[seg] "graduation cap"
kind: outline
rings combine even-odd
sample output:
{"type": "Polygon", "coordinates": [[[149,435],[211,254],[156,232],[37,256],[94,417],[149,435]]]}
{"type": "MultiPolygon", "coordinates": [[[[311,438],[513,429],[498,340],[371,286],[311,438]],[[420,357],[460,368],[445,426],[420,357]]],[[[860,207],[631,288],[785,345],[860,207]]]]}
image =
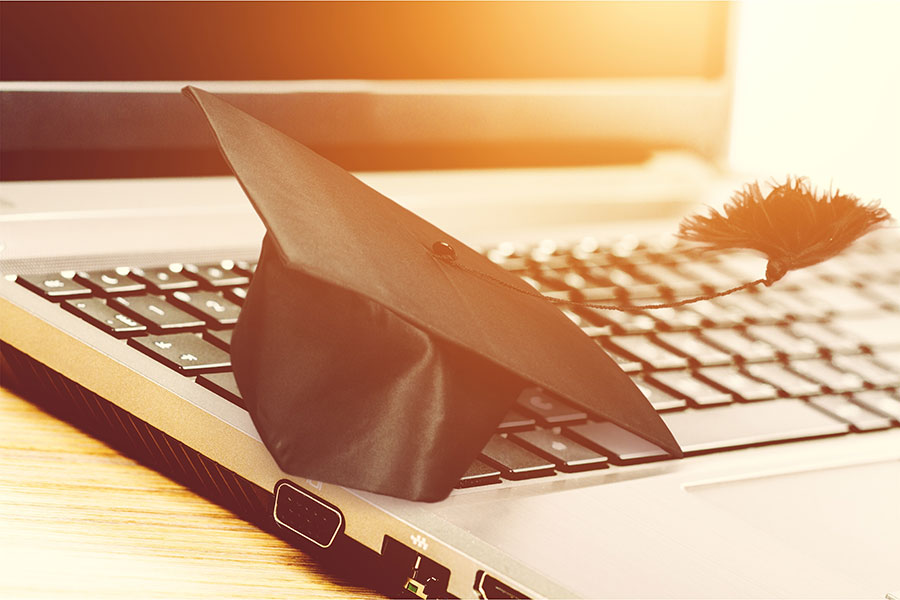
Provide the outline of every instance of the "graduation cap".
{"type": "Polygon", "coordinates": [[[635,385],[590,337],[525,283],[453,237],[394,202],[303,145],[204,90],[188,87],[183,92],[196,102],[209,122],[221,152],[267,228],[259,262],[234,333],[230,352],[236,381],[257,429],[278,465],[287,473],[409,499],[435,501],[446,497],[484,446],[523,389],[537,387],[555,394],[597,418],[607,420],[653,443],[677,457],[682,452],[663,422],[635,385]]]}

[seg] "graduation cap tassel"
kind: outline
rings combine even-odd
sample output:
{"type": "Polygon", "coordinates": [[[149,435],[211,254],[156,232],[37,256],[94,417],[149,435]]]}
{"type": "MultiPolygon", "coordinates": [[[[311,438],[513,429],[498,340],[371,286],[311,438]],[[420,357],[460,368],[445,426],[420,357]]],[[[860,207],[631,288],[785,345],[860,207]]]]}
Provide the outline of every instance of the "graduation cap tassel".
{"type": "Polygon", "coordinates": [[[678,236],[686,240],[704,243],[711,249],[754,249],[767,256],[768,262],[764,283],[768,286],[782,278],[788,271],[812,265],[837,255],[857,239],[891,219],[890,214],[875,201],[864,205],[856,196],[830,192],[820,195],[810,187],[806,179],[800,177],[788,178],[783,185],[773,184],[771,192],[764,198],[758,183],[749,184],[734,194],[724,209],[724,215],[713,209],[705,216],[699,215],[686,218],[681,224],[678,236]]]}
{"type": "Polygon", "coordinates": [[[433,251],[435,256],[479,277],[529,295],[542,296],[553,304],[582,306],[607,310],[632,311],[675,307],[723,296],[759,285],[770,286],[791,270],[813,265],[838,254],[859,238],[890,220],[890,214],[875,201],[864,204],[857,197],[839,192],[818,194],[803,177],[788,177],[783,185],[772,184],[772,191],[764,197],[757,181],[736,192],[724,207],[724,214],[710,208],[708,215],[696,215],[684,218],[677,236],[685,240],[703,243],[709,250],[752,249],[764,254],[768,259],[765,277],[721,291],[671,302],[629,306],[595,303],[546,297],[538,292],[523,291],[489,275],[453,262],[455,257],[436,245],[433,251]]]}

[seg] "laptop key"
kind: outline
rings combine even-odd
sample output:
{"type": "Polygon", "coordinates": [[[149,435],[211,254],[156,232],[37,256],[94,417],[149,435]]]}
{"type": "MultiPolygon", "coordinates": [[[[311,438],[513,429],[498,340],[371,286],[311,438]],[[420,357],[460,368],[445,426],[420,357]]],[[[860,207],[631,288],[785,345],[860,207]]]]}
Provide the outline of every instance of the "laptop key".
{"type": "Polygon", "coordinates": [[[900,308],[900,287],[895,283],[867,283],[864,288],[865,292],[872,295],[878,299],[882,304],[895,310],[900,308]]]}
{"type": "Polygon", "coordinates": [[[748,363],[744,368],[749,374],[778,388],[788,395],[795,397],[813,395],[822,393],[822,386],[791,371],[779,363],[748,363]]]}
{"type": "Polygon", "coordinates": [[[513,442],[498,435],[493,435],[482,451],[481,458],[487,463],[499,469],[504,478],[516,480],[551,475],[555,474],[554,464],[542,458],[513,442]]]}
{"type": "Polygon", "coordinates": [[[589,322],[597,326],[610,326],[618,333],[641,333],[654,331],[659,322],[645,313],[634,313],[611,310],[592,309],[581,306],[578,311],[589,322]]]}
{"type": "Polygon", "coordinates": [[[148,295],[144,296],[137,296],[117,297],[110,300],[111,304],[119,307],[126,312],[131,314],[149,324],[154,332],[161,333],[194,329],[198,329],[204,326],[204,322],[156,296],[148,295]]]}
{"type": "Polygon", "coordinates": [[[866,346],[874,350],[890,348],[900,348],[900,313],[873,311],[868,316],[856,318],[847,317],[833,319],[832,324],[840,333],[848,335],[859,340],[866,346]]]}
{"type": "MultiPolygon", "coordinates": [[[[699,283],[685,283],[677,285],[669,285],[663,286],[664,296],[668,298],[680,299],[694,297],[708,292],[708,287],[699,283]]],[[[691,317],[685,315],[686,319],[691,317]]]]}
{"type": "Polygon", "coordinates": [[[246,272],[238,269],[233,261],[228,260],[224,260],[218,263],[201,265],[188,264],[184,265],[184,271],[187,276],[195,278],[205,287],[214,288],[244,285],[249,284],[250,278],[246,272]]]}
{"type": "Polygon", "coordinates": [[[215,292],[203,290],[191,291],[193,292],[175,291],[171,298],[186,310],[204,319],[210,327],[227,327],[236,323],[240,312],[240,306],[234,303],[215,292]]]}
{"type": "Polygon", "coordinates": [[[731,403],[734,399],[732,395],[721,391],[694,377],[690,372],[682,371],[671,371],[667,372],[658,372],[647,376],[664,389],[699,406],[707,406],[731,403]]]}
{"type": "Polygon", "coordinates": [[[681,409],[687,407],[687,401],[681,398],[678,398],[664,391],[640,377],[632,377],[633,381],[645,397],[657,411],[681,409]]]}
{"type": "Polygon", "coordinates": [[[204,374],[197,377],[197,383],[219,395],[240,407],[246,409],[245,405],[235,380],[233,372],[227,371],[228,372],[210,373],[204,374]]]}
{"type": "Polygon", "coordinates": [[[718,297],[710,301],[723,306],[730,307],[734,310],[742,314],[745,322],[758,323],[772,323],[780,321],[786,318],[787,312],[783,307],[765,303],[757,299],[754,295],[748,294],[737,294],[733,295],[718,297]]]}
{"type": "Polygon", "coordinates": [[[498,432],[507,432],[528,430],[536,426],[536,419],[526,416],[515,410],[509,410],[502,419],[497,429],[498,432]]]}
{"type": "Polygon", "coordinates": [[[820,320],[825,318],[828,312],[820,304],[813,302],[809,302],[804,298],[800,297],[791,290],[767,288],[763,290],[757,290],[755,294],[758,300],[770,304],[774,304],[780,306],[788,316],[795,318],[809,320],[820,320]]]}
{"type": "Polygon", "coordinates": [[[64,301],[61,306],[65,309],[73,313],[110,334],[119,337],[125,337],[147,331],[147,327],[127,315],[120,312],[115,308],[106,304],[101,298],[78,298],[64,301]]]}
{"type": "Polygon", "coordinates": [[[91,290],[72,278],[58,273],[42,275],[16,275],[16,282],[50,300],[59,300],[78,297],[87,297],[91,295],[91,290]]]}
{"type": "Polygon", "coordinates": [[[732,307],[728,307],[708,301],[701,301],[691,305],[691,309],[698,313],[708,322],[717,327],[729,327],[741,324],[744,320],[743,315],[732,307]]]}
{"type": "Polygon", "coordinates": [[[578,287],[572,285],[567,281],[560,274],[550,269],[535,269],[528,272],[529,277],[537,281],[541,284],[541,289],[545,291],[568,291],[578,287]]]}
{"type": "Polygon", "coordinates": [[[606,455],[612,463],[619,465],[643,462],[663,459],[669,457],[668,453],[654,444],[609,422],[589,422],[589,423],[567,427],[564,431],[565,435],[577,441],[606,455]]]}
{"type": "MultiPolygon", "coordinates": [[[[653,316],[664,324],[669,330],[676,331],[693,330],[698,328],[702,325],[704,318],[701,314],[686,307],[667,307],[653,310],[653,316]]],[[[702,289],[698,293],[702,293],[702,289]]]]}
{"type": "Polygon", "coordinates": [[[644,280],[671,288],[675,288],[686,285],[697,286],[697,281],[685,275],[674,267],[661,264],[646,263],[632,269],[633,271],[644,280]]]}
{"type": "Polygon", "coordinates": [[[499,483],[501,474],[499,470],[486,464],[479,460],[475,459],[460,479],[457,485],[460,488],[466,488],[497,483],[499,483]]]}
{"type": "Polygon", "coordinates": [[[528,414],[534,415],[542,425],[551,426],[583,421],[587,420],[587,414],[568,405],[538,388],[527,388],[518,396],[517,405],[528,414]]]}
{"type": "Polygon", "coordinates": [[[900,385],[900,372],[889,369],[881,365],[869,356],[863,355],[840,355],[833,357],[832,361],[838,368],[855,373],[865,380],[868,383],[875,387],[894,387],[900,385]]]}
{"type": "Polygon", "coordinates": [[[858,353],[862,343],[851,334],[844,332],[839,333],[823,324],[814,322],[796,322],[789,325],[790,330],[799,337],[808,339],[819,346],[820,352],[824,350],[827,353],[858,353]]]}
{"type": "Polygon", "coordinates": [[[862,291],[852,286],[823,283],[818,285],[814,290],[817,302],[825,304],[830,312],[841,314],[853,313],[863,315],[879,311],[878,301],[871,298],[862,291]]]}
{"type": "Polygon", "coordinates": [[[613,286],[608,287],[597,287],[581,288],[577,290],[577,299],[581,301],[599,303],[616,303],[620,302],[623,295],[621,288],[613,286]]]}
{"type": "Polygon", "coordinates": [[[727,365],[732,363],[732,356],[710,345],[692,333],[676,332],[668,333],[660,333],[656,336],[662,344],[675,351],[685,355],[699,365],[706,366],[727,365]]]}
{"type": "Polygon", "coordinates": [[[862,432],[891,428],[891,419],[868,410],[859,404],[853,403],[843,396],[833,395],[826,395],[809,398],[808,402],[838,419],[848,423],[854,430],[862,432]]]}
{"type": "Polygon", "coordinates": [[[715,290],[723,290],[737,285],[742,282],[737,278],[716,267],[713,263],[704,262],[696,261],[679,264],[678,270],[696,281],[704,282],[715,290]]]}
{"type": "Polygon", "coordinates": [[[624,354],[635,358],[655,369],[683,368],[689,366],[686,358],[679,356],[657,344],[646,337],[640,336],[612,336],[606,341],[616,350],[624,354]]]}
{"type": "Polygon", "coordinates": [[[890,418],[896,422],[900,422],[900,397],[897,393],[883,390],[872,390],[853,394],[852,399],[855,402],[874,412],[890,418]]]}
{"type": "Polygon", "coordinates": [[[745,361],[768,361],[775,360],[777,356],[775,349],[767,343],[757,340],[752,340],[736,330],[726,329],[707,329],[702,332],[702,336],[727,352],[731,353],[735,358],[745,361]]]}
{"type": "Polygon", "coordinates": [[[558,434],[546,429],[540,429],[532,431],[511,434],[510,438],[533,452],[550,460],[555,464],[557,469],[564,472],[577,472],[608,467],[608,458],[600,454],[558,434]]]}
{"type": "Polygon", "coordinates": [[[875,354],[875,359],[881,364],[895,371],[900,371],[900,350],[893,351],[884,351],[875,354]]]}
{"type": "Polygon", "coordinates": [[[97,293],[105,295],[127,294],[141,292],[146,289],[146,284],[130,276],[129,271],[107,270],[106,271],[80,272],[76,274],[76,279],[83,284],[91,288],[97,293]]]}
{"type": "Polygon", "coordinates": [[[235,269],[239,272],[245,273],[251,277],[254,275],[257,268],[257,262],[251,261],[235,261],[235,269]]]}
{"type": "Polygon", "coordinates": [[[249,287],[234,287],[232,288],[228,288],[224,290],[225,297],[233,301],[238,304],[242,305],[247,295],[249,287]]]}
{"type": "Polygon", "coordinates": [[[641,362],[627,358],[611,350],[604,348],[604,350],[609,357],[617,364],[622,371],[629,374],[633,373],[637,373],[643,370],[643,366],[641,362]]]}
{"type": "MultiPolygon", "coordinates": [[[[801,277],[794,281],[777,286],[765,288],[757,288],[753,293],[758,300],[767,304],[778,306],[790,320],[817,321],[824,320],[829,314],[828,308],[816,298],[799,293],[797,288],[806,288],[813,289],[821,282],[809,273],[805,273],[814,281],[805,280],[801,277]]],[[[795,277],[799,274],[803,274],[804,270],[800,269],[788,273],[795,277]]]]}
{"type": "Polygon", "coordinates": [[[742,401],[750,401],[769,400],[778,396],[778,390],[770,384],[758,381],[742,373],[733,367],[710,367],[698,369],[697,374],[702,378],[717,386],[730,392],[742,401]]]}
{"type": "Polygon", "coordinates": [[[766,402],[730,405],[660,414],[686,455],[764,444],[843,434],[849,432],[850,425],[825,414],[799,399],[777,399],[766,402]]]}
{"type": "Polygon", "coordinates": [[[765,342],[782,354],[793,359],[802,358],[811,358],[818,356],[818,348],[814,342],[805,338],[798,338],[785,328],[772,325],[755,325],[747,328],[748,337],[765,342]]]}
{"type": "Polygon", "coordinates": [[[792,361],[789,366],[798,373],[829,388],[831,392],[840,393],[859,391],[865,388],[865,381],[857,374],[837,368],[823,360],[806,360],[792,361]]]}
{"type": "Polygon", "coordinates": [[[230,349],[231,342],[233,334],[233,329],[224,329],[220,330],[211,329],[203,331],[203,338],[215,345],[227,351],[230,349]]]}
{"type": "Polygon", "coordinates": [[[174,263],[166,267],[161,267],[142,269],[134,269],[133,274],[138,277],[146,283],[151,291],[158,292],[162,292],[182,289],[191,289],[199,287],[199,282],[189,277],[184,273],[182,264],[174,263]]]}
{"type": "MultiPolygon", "coordinates": [[[[587,336],[594,339],[607,337],[613,333],[612,328],[607,326],[603,327],[588,325],[581,325],[580,328],[587,336]]],[[[640,368],[639,364],[638,368],[640,368]]]]}
{"type": "Polygon", "coordinates": [[[191,333],[180,333],[165,335],[154,335],[130,338],[128,344],[134,347],[166,365],[184,374],[189,374],[212,371],[221,371],[229,369],[231,365],[229,354],[191,333]]]}
{"type": "MultiPolygon", "coordinates": [[[[631,301],[643,301],[646,303],[661,302],[667,294],[665,289],[654,284],[636,284],[623,289],[621,295],[631,301]]],[[[697,294],[702,293],[702,290],[698,285],[696,290],[697,294]]]]}

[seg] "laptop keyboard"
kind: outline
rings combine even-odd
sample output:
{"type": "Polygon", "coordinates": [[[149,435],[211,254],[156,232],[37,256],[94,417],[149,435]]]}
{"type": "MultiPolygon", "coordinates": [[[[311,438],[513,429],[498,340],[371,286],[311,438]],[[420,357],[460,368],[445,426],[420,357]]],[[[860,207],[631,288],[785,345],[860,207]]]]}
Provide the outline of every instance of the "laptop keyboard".
{"type": "MultiPolygon", "coordinates": [[[[900,426],[900,237],[884,232],[858,243],[850,253],[788,276],[772,288],[740,293],[676,308],[649,311],[623,312],[563,304],[561,309],[629,374],[664,420],[687,455],[830,436],[863,434],[900,426]]],[[[228,348],[256,264],[223,260],[217,264],[124,267],[113,270],[17,276],[20,284],[235,404],[244,407],[232,373],[228,348]]],[[[759,260],[742,253],[705,254],[686,244],[639,241],[629,237],[604,246],[589,238],[567,246],[548,241],[529,246],[503,244],[483,250],[492,261],[522,277],[544,295],[573,301],[640,305],[692,296],[757,279],[762,269],[759,260]]],[[[526,389],[459,483],[459,487],[474,487],[670,459],[662,449],[610,423],[602,421],[537,388],[526,389]]]]}

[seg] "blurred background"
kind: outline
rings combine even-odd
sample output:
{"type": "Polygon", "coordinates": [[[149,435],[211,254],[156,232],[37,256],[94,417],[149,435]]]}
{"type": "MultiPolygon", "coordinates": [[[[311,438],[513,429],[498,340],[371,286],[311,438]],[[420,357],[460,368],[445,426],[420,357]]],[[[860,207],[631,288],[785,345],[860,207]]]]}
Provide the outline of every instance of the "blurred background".
{"type": "MultiPolygon", "coordinates": [[[[729,3],[686,2],[557,3],[548,11],[538,3],[418,3],[396,7],[370,3],[350,11],[339,3],[164,3],[0,2],[0,82],[41,81],[272,79],[411,79],[424,76],[450,78],[614,78],[619,74],[710,79],[734,74],[730,145],[717,151],[738,174],[806,174],[822,186],[835,185],[864,197],[900,198],[900,70],[900,1],[754,1],[729,3]],[[733,62],[703,59],[727,54],[709,49],[726,45],[731,16],[733,62]],[[666,63],[641,60],[651,53],[667,55],[666,63]],[[561,36],[556,19],[568,29],[561,36]]],[[[638,157],[635,149],[624,143],[612,148],[555,145],[544,139],[530,148],[488,147],[477,158],[483,166],[629,161],[638,157]]],[[[13,138],[49,135],[46,122],[16,123],[7,92],[0,115],[8,135],[0,143],[4,164],[0,176],[14,179],[23,162],[11,146],[13,138]]],[[[378,154],[360,145],[340,163],[355,169],[379,168],[378,154]]],[[[70,165],[65,177],[80,170],[77,153],[60,153],[26,165],[70,165]]],[[[430,153],[419,148],[397,157],[401,164],[413,165],[430,153]]],[[[213,150],[209,149],[203,172],[224,168],[213,150]]],[[[154,156],[137,162],[152,170],[154,156]]],[[[144,174],[180,174],[162,169],[144,174]]],[[[119,126],[127,125],[131,115],[123,114],[119,126]]],[[[464,160],[446,164],[468,167],[464,160]]],[[[328,155],[327,144],[317,149],[328,155]]],[[[716,114],[709,121],[728,117],[716,114]]]]}
{"type": "Polygon", "coordinates": [[[735,92],[729,160],[735,170],[781,176],[787,173],[805,174],[821,185],[832,183],[863,198],[882,198],[887,204],[900,207],[900,34],[900,1],[777,1],[757,0],[738,3],[738,24],[735,92]]]}

